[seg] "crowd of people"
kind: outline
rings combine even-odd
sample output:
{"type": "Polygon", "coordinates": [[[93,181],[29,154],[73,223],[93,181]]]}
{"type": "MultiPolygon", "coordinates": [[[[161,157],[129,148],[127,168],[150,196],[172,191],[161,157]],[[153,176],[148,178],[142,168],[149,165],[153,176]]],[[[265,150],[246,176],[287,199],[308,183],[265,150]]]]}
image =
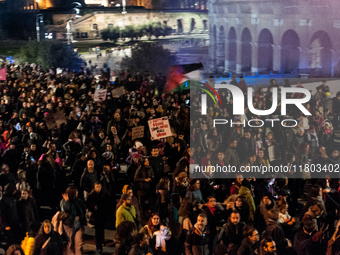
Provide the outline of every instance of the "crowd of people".
{"type": "MultiPolygon", "coordinates": [[[[233,116],[232,96],[226,91],[219,91],[223,107],[208,102],[208,115],[200,116],[200,95],[188,91],[163,93],[166,78],[160,74],[153,77],[147,72],[132,74],[127,70],[119,74],[114,83],[110,83],[110,74],[104,71],[97,81],[88,69],[70,72],[65,70],[57,75],[54,69],[44,72],[34,65],[7,65],[7,80],[0,83],[0,154],[1,171],[0,178],[0,235],[8,254],[82,254],[84,226],[94,227],[96,250],[103,253],[104,230],[111,221],[116,231],[113,240],[115,244],[115,255],[164,254],[208,255],[295,254],[299,255],[322,254],[339,254],[339,180],[334,178],[313,179],[305,174],[292,179],[287,176],[267,176],[261,180],[239,174],[225,178],[217,178],[212,171],[207,171],[206,178],[196,179],[190,177],[190,164],[197,164],[208,167],[213,165],[234,166],[272,165],[339,164],[340,156],[333,138],[337,125],[337,116],[340,110],[340,92],[334,97],[332,110],[325,108],[329,89],[324,81],[306,106],[313,116],[305,116],[294,108],[288,108],[288,114],[300,123],[294,128],[274,127],[249,128],[240,124],[230,127],[226,125],[213,128],[212,121],[215,117],[241,122],[250,119],[263,119],[263,116],[253,116],[246,107],[245,115],[233,116]],[[150,134],[148,120],[168,116],[173,136],[155,140],[150,134]],[[132,128],[144,126],[144,137],[132,140],[132,128]],[[107,97],[94,101],[95,89],[107,89],[107,97]],[[123,95],[113,96],[111,91],[122,86],[126,89],[123,95]]],[[[255,109],[270,109],[272,102],[272,88],[279,85],[273,80],[268,88],[259,88],[253,96],[255,109]]],[[[234,76],[231,83],[245,91],[247,86],[242,76],[238,84],[234,76]]],[[[291,98],[302,98],[302,94],[292,93],[291,98]]]]}

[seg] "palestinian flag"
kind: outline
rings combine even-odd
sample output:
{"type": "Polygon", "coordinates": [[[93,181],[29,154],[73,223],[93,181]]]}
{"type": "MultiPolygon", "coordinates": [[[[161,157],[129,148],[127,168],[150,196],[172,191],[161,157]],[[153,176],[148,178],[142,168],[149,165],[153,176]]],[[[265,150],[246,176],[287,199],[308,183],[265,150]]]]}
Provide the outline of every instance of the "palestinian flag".
{"type": "Polygon", "coordinates": [[[167,82],[164,88],[164,93],[181,91],[190,89],[190,83],[194,81],[198,81],[202,79],[202,71],[203,67],[202,63],[194,63],[196,64],[180,65],[172,66],[169,71],[167,82]]]}

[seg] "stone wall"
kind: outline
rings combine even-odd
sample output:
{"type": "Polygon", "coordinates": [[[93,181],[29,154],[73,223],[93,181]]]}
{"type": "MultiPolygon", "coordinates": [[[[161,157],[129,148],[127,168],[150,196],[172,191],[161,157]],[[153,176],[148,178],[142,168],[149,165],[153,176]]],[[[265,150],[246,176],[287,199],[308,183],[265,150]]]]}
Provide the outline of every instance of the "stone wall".
{"type": "MultiPolygon", "coordinates": [[[[149,11],[138,12],[123,14],[119,13],[99,12],[95,12],[92,14],[87,14],[78,19],[74,20],[72,27],[73,32],[78,33],[82,33],[87,32],[90,38],[95,38],[99,36],[101,30],[107,28],[111,24],[114,26],[119,26],[123,28],[127,25],[139,25],[154,21],[164,23],[172,27],[174,32],[185,33],[194,32],[192,33],[208,33],[208,28],[209,28],[207,12],[203,11],[195,12],[171,12],[149,11]],[[192,25],[192,20],[195,23],[193,31],[191,31],[192,25]],[[183,24],[181,29],[179,23],[183,24]]],[[[70,14],[53,14],[53,23],[59,26],[62,21],[66,22],[70,18],[70,14]]]]}

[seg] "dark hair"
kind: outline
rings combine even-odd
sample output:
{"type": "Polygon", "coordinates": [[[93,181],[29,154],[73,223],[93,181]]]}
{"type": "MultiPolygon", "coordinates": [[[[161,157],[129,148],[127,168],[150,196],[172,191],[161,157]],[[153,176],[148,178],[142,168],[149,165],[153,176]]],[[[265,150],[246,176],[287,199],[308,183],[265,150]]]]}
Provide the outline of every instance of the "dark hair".
{"type": "Polygon", "coordinates": [[[240,212],[236,210],[232,210],[232,212],[231,212],[229,217],[231,217],[231,214],[235,213],[233,214],[239,214],[240,216],[240,212]]]}
{"type": "Polygon", "coordinates": [[[42,224],[41,225],[39,232],[39,234],[43,234],[44,232],[44,224],[49,224],[51,227],[51,232],[55,231],[54,230],[54,228],[50,220],[44,220],[42,224]]]}
{"type": "Polygon", "coordinates": [[[314,198],[319,196],[320,190],[321,187],[318,185],[314,185],[310,188],[309,193],[309,197],[314,197],[314,198]]]}
{"type": "Polygon", "coordinates": [[[117,227],[116,232],[115,239],[119,239],[118,240],[123,242],[127,239],[132,237],[131,233],[136,229],[136,227],[134,223],[130,221],[122,221],[117,227]]]}
{"type": "Polygon", "coordinates": [[[267,237],[261,240],[260,247],[260,253],[258,254],[263,255],[265,254],[264,248],[268,248],[268,243],[272,243],[274,241],[272,237],[270,236],[267,237]]]}
{"type": "Polygon", "coordinates": [[[134,243],[138,246],[139,246],[141,241],[143,241],[145,234],[143,233],[139,233],[135,235],[134,243]]]}
{"type": "Polygon", "coordinates": [[[34,221],[33,221],[29,223],[28,228],[28,233],[30,237],[35,237],[38,233],[41,226],[40,222],[34,221]]]}
{"type": "Polygon", "coordinates": [[[158,188],[160,190],[167,190],[169,185],[170,185],[170,181],[168,177],[162,177],[159,182],[158,185],[159,185],[158,188]]]}
{"type": "Polygon", "coordinates": [[[65,193],[67,194],[70,200],[75,200],[77,193],[76,195],[77,191],[77,188],[75,186],[71,186],[67,188],[65,193]]]}
{"type": "Polygon", "coordinates": [[[208,201],[212,198],[217,199],[213,196],[209,196],[206,201],[210,202],[208,201]]]}
{"type": "Polygon", "coordinates": [[[155,225],[154,227],[152,223],[152,219],[154,216],[158,216],[160,219],[159,224],[157,227],[157,228],[161,226],[162,224],[161,218],[160,217],[158,213],[154,212],[156,213],[152,213],[151,216],[150,216],[148,221],[147,224],[149,228],[152,232],[153,234],[156,230],[155,229],[155,225]]]}
{"type": "Polygon", "coordinates": [[[94,185],[101,185],[103,184],[99,181],[96,181],[94,185]]]}
{"type": "Polygon", "coordinates": [[[248,238],[252,236],[254,231],[258,230],[257,229],[253,227],[247,227],[249,228],[245,228],[243,234],[244,238],[248,238]]]}
{"type": "Polygon", "coordinates": [[[208,219],[207,214],[203,213],[201,213],[197,216],[199,217],[203,217],[201,218],[207,219],[207,217],[208,219]]]}

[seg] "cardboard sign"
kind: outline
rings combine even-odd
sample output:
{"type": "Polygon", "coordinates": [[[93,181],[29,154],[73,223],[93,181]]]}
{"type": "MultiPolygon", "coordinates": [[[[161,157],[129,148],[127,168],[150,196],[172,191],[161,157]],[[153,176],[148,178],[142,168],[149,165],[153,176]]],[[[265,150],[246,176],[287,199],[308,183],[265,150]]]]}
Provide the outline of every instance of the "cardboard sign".
{"type": "Polygon", "coordinates": [[[53,129],[56,125],[56,124],[53,114],[47,114],[49,115],[45,115],[44,118],[46,125],[48,129],[53,129]]]}
{"type": "Polygon", "coordinates": [[[96,89],[95,92],[94,96],[94,100],[95,102],[101,100],[99,99],[104,100],[106,99],[106,95],[107,91],[106,89],[96,89]]]}
{"type": "Polygon", "coordinates": [[[140,126],[132,128],[132,140],[136,140],[135,139],[144,137],[144,126],[140,126]]]}
{"type": "Polygon", "coordinates": [[[123,86],[112,90],[112,98],[119,98],[121,96],[125,94],[125,90],[123,86]]]}
{"type": "Polygon", "coordinates": [[[151,136],[153,139],[158,139],[168,137],[173,135],[171,131],[170,125],[169,122],[168,117],[163,117],[161,118],[150,120],[148,122],[149,127],[151,136]]]}
{"type": "Polygon", "coordinates": [[[67,123],[67,121],[63,113],[56,113],[54,114],[53,115],[54,119],[57,126],[63,124],[63,123],[67,123]]]}

